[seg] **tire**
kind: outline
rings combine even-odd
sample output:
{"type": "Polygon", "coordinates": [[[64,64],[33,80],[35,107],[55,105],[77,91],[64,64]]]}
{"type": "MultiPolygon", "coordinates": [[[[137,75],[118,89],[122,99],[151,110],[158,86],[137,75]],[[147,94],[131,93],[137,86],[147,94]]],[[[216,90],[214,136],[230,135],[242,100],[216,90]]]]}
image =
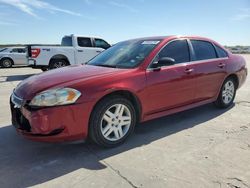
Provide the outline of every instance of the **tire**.
{"type": "Polygon", "coordinates": [[[43,71],[47,71],[49,69],[46,67],[41,67],[42,72],[43,71]]]}
{"type": "Polygon", "coordinates": [[[51,60],[51,61],[49,65],[48,70],[59,68],[64,67],[69,65],[70,64],[66,61],[68,60],[60,59],[55,59],[51,60]]]}
{"type": "Polygon", "coordinates": [[[11,68],[13,64],[13,61],[12,60],[8,58],[5,58],[1,60],[1,67],[6,68],[11,68]]]}
{"type": "Polygon", "coordinates": [[[224,82],[222,86],[218,97],[216,101],[215,100],[215,105],[219,108],[227,108],[232,105],[236,94],[237,85],[235,79],[228,77],[224,82]]]}
{"type": "Polygon", "coordinates": [[[105,98],[100,102],[97,105],[92,112],[89,124],[89,135],[91,140],[98,145],[105,147],[114,147],[119,145],[123,143],[129,136],[133,132],[136,122],[136,112],[134,107],[130,101],[125,98],[121,96],[114,96],[105,98]],[[120,113],[115,113],[119,111],[121,109],[120,113]]]}

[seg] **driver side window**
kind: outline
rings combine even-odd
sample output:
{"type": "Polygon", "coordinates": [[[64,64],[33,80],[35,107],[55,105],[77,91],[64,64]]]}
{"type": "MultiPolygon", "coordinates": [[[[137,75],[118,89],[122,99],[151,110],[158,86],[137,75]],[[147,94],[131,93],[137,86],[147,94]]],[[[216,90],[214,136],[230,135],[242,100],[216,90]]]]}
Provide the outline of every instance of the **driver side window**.
{"type": "Polygon", "coordinates": [[[190,60],[189,47],[187,41],[188,40],[175,40],[166,45],[159,53],[156,57],[154,61],[155,62],[159,61],[160,59],[164,57],[168,57],[174,59],[176,64],[180,63],[189,62],[190,60]]]}

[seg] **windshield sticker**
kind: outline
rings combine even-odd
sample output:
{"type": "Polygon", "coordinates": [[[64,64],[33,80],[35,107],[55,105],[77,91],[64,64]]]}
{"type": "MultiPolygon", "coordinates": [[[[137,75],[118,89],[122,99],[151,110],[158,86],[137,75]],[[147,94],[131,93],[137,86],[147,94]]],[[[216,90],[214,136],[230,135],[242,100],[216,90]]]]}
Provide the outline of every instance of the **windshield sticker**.
{"type": "Polygon", "coordinates": [[[142,44],[149,45],[155,45],[159,43],[161,41],[145,41],[143,42],[142,43],[142,44]]]}

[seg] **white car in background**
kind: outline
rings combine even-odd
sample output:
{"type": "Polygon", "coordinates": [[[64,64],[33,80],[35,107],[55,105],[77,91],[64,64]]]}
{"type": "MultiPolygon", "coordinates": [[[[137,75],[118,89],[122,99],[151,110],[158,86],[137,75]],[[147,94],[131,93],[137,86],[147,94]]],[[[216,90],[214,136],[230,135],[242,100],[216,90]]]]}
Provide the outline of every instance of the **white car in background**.
{"type": "Polygon", "coordinates": [[[111,46],[104,40],[98,37],[91,37],[72,35],[62,37],[61,44],[60,46],[31,45],[28,45],[27,49],[28,61],[29,66],[33,68],[38,68],[44,71],[48,70],[76,64],[83,64],[87,62],[94,57],[111,46]]]}
{"type": "Polygon", "coordinates": [[[14,65],[27,65],[26,51],[26,47],[8,47],[0,50],[0,66],[4,68],[10,68],[14,65]]]}

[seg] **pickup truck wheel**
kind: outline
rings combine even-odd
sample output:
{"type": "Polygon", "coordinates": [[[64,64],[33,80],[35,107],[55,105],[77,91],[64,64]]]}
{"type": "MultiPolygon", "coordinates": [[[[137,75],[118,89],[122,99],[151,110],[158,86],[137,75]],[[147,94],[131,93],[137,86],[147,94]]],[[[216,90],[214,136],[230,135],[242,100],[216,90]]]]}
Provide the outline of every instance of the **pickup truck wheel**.
{"type": "Polygon", "coordinates": [[[42,72],[43,71],[47,71],[49,69],[46,67],[41,67],[42,72]]]}
{"type": "Polygon", "coordinates": [[[59,68],[64,67],[68,65],[68,62],[66,60],[60,59],[54,59],[53,61],[52,59],[49,65],[49,69],[48,67],[49,70],[59,68]]]}
{"type": "Polygon", "coordinates": [[[0,62],[1,67],[6,68],[11,68],[13,64],[13,61],[12,60],[8,58],[3,58],[5,59],[1,60],[1,64],[0,62]]]}
{"type": "Polygon", "coordinates": [[[89,134],[92,141],[101,146],[108,147],[114,147],[124,142],[127,138],[133,131],[136,123],[136,112],[134,107],[130,101],[120,96],[115,96],[111,97],[104,98],[101,102],[100,101],[94,109],[91,115],[89,127],[89,134]]]}

